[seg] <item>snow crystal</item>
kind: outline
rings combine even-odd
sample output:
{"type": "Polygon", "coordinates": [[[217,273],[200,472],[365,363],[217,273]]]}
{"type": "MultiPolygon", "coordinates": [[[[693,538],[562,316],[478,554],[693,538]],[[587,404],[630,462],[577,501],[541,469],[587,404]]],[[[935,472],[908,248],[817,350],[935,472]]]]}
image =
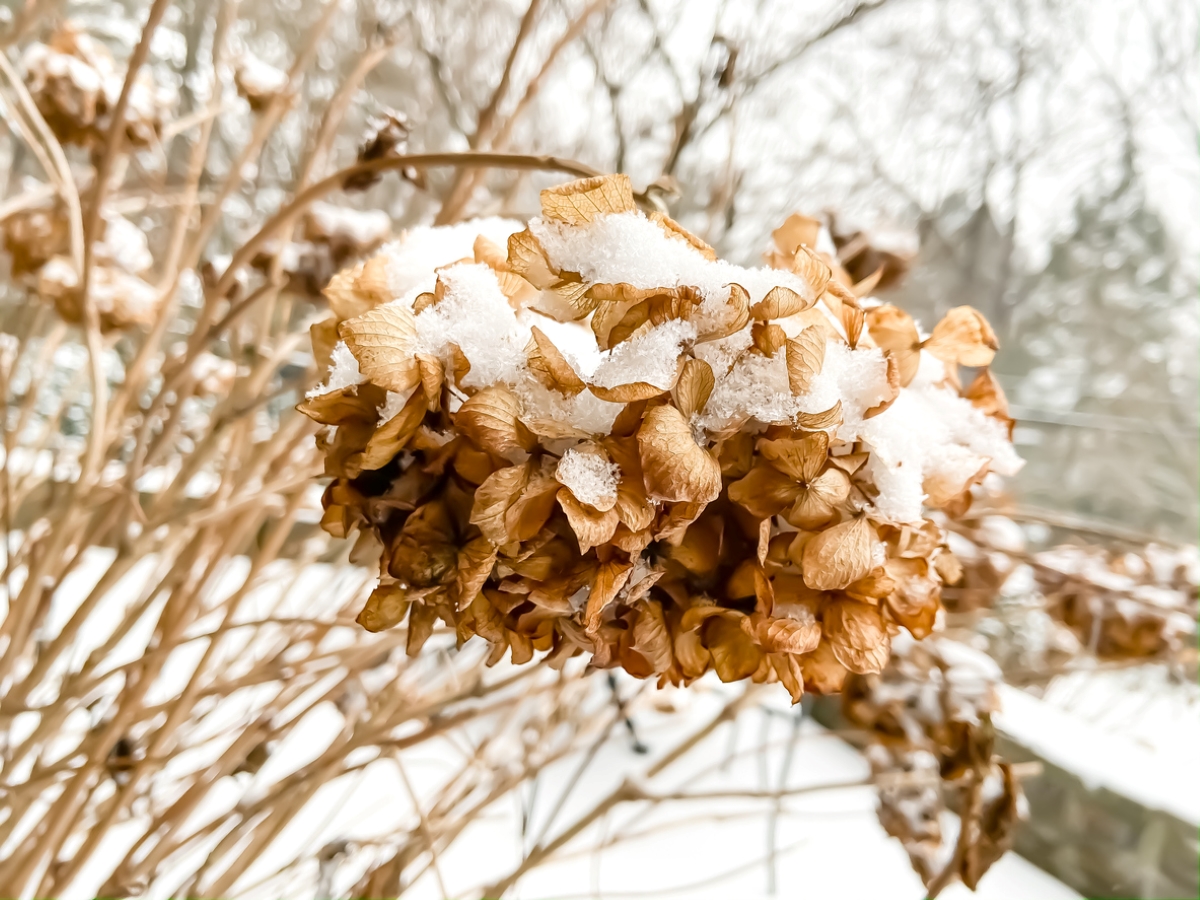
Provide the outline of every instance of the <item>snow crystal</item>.
{"type": "Polygon", "coordinates": [[[620,468],[599,454],[582,452],[573,448],[567,450],[560,459],[555,473],[557,480],[568,488],[579,501],[595,506],[612,503],[616,497],[620,468]]]}
{"type": "Polygon", "coordinates": [[[310,398],[326,394],[353,385],[362,383],[365,379],[361,375],[357,361],[344,342],[339,341],[335,346],[332,352],[332,365],[329,371],[326,383],[313,388],[305,395],[310,398]]]}

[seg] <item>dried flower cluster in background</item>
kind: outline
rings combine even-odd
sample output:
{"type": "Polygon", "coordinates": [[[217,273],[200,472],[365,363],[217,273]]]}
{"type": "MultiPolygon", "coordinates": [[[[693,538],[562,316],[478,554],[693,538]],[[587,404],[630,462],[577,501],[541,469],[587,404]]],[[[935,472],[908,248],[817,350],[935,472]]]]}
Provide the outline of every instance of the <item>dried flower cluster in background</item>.
{"type": "Polygon", "coordinates": [[[682,685],[713,669],[723,681],[782,682],[796,701],[807,690],[837,692],[848,673],[879,673],[900,628],[926,637],[938,616],[945,532],[925,516],[926,505],[953,514],[967,510],[971,487],[990,473],[1016,471],[1003,396],[985,367],[964,391],[958,366],[987,367],[997,347],[988,323],[968,306],[953,310],[926,336],[901,309],[863,301],[883,270],[856,284],[823,244],[818,222],[795,215],[777,230],[767,269],[747,269],[719,261],[710,247],[665,216],[639,212],[626,177],[583,180],[542,192],[542,216],[525,227],[497,220],[413,232],[368,261],[335,276],[326,292],[335,315],[313,328],[314,346],[332,368],[300,409],[327,429],[319,438],[331,483],[324,494],[324,527],[338,537],[356,536],[356,559],[379,561],[380,582],[358,620],[372,632],[408,621],[410,652],[415,652],[439,618],[465,638],[478,634],[518,664],[545,650],[558,662],[582,652],[595,664],[682,685]]]}
{"type": "Polygon", "coordinates": [[[1009,849],[1015,827],[1025,814],[1023,796],[1012,765],[993,755],[994,735],[990,716],[999,706],[994,690],[1001,673],[988,658],[942,640],[919,642],[904,640],[895,646],[890,666],[880,675],[854,675],[846,681],[842,712],[850,723],[866,730],[871,740],[867,753],[879,783],[879,818],[887,833],[900,840],[932,897],[956,877],[973,890],[987,869],[1009,849]],[[950,808],[963,817],[957,835],[945,835],[943,818],[950,808]]]}

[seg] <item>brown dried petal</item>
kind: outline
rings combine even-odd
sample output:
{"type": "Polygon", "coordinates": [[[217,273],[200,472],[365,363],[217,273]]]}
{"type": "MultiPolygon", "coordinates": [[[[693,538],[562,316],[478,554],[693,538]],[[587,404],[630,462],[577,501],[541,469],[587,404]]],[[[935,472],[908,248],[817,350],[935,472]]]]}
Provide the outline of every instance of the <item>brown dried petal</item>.
{"type": "Polygon", "coordinates": [[[378,585],[371,593],[363,609],[356,618],[356,622],[368,632],[376,633],[398,625],[403,620],[409,609],[408,590],[398,585],[378,585]]]}
{"type": "Polygon", "coordinates": [[[843,417],[841,401],[839,399],[834,406],[825,411],[814,413],[796,413],[795,422],[799,428],[816,431],[832,428],[842,423],[843,417]]]}
{"type": "Polygon", "coordinates": [[[730,287],[730,296],[727,302],[724,316],[719,324],[710,330],[701,333],[697,339],[698,343],[721,339],[733,334],[743,329],[749,321],[749,293],[740,284],[732,283],[730,287]]]}
{"type": "Polygon", "coordinates": [[[802,573],[805,584],[816,590],[839,590],[867,575],[873,567],[872,550],[875,536],[868,520],[863,516],[832,527],[821,532],[804,546],[802,558],[802,573]]]}
{"type": "Polygon", "coordinates": [[[418,365],[422,388],[430,411],[437,412],[440,408],[441,388],[445,373],[444,365],[438,357],[431,354],[417,354],[416,358],[418,365]]]}
{"type": "Polygon", "coordinates": [[[712,656],[713,667],[721,681],[728,683],[749,677],[756,671],[763,658],[763,652],[742,629],[739,624],[718,616],[708,623],[705,630],[705,642],[712,656]]]}
{"type": "Polygon", "coordinates": [[[525,349],[528,366],[539,380],[547,387],[573,396],[583,391],[586,385],[547,335],[534,325],[531,329],[532,337],[530,343],[525,349]]]}
{"type": "Polygon", "coordinates": [[[590,591],[584,615],[586,632],[594,634],[599,627],[604,609],[612,602],[628,580],[634,564],[617,560],[612,560],[598,566],[590,591]]]}
{"type": "Polygon", "coordinates": [[[422,391],[414,391],[402,409],[374,432],[363,451],[359,466],[364,470],[376,470],[388,464],[408,443],[422,422],[426,411],[426,400],[422,391]]]}
{"type": "Polygon", "coordinates": [[[708,503],[720,496],[722,484],[720,466],[711,454],[696,444],[687,421],[679,411],[671,405],[657,406],[647,413],[637,434],[644,481],[649,496],[663,500],[708,503]]]}
{"type": "Polygon", "coordinates": [[[556,496],[579,543],[580,553],[586,553],[593,547],[606,543],[611,540],[620,520],[619,514],[615,508],[600,512],[578,501],[567,487],[563,487],[558,491],[556,496]]]}
{"type": "Polygon", "coordinates": [[[741,620],[740,624],[744,632],[766,651],[794,654],[801,654],[813,651],[819,643],[822,631],[820,623],[811,617],[806,621],[784,617],[775,618],[757,613],[741,620]]]}
{"type": "Polygon", "coordinates": [[[655,674],[661,674],[669,670],[674,661],[671,637],[664,618],[661,604],[653,601],[640,601],[635,608],[639,613],[632,627],[632,648],[646,659],[655,674]]]}
{"type": "Polygon", "coordinates": [[[822,370],[828,337],[817,327],[807,327],[795,339],[786,340],[786,358],[790,389],[795,396],[809,392],[814,377],[822,370]]]}
{"type": "Polygon", "coordinates": [[[819,220],[796,213],[787,218],[781,225],[772,232],[772,238],[779,251],[789,257],[793,257],[803,244],[813,248],[818,240],[821,224],[819,220]]]}
{"type": "Polygon", "coordinates": [[[455,421],[460,431],[484,449],[501,456],[519,450],[531,451],[536,445],[536,439],[519,420],[519,405],[516,397],[508,388],[501,385],[494,385],[483,390],[467,400],[455,415],[455,421]]]}
{"type": "Polygon", "coordinates": [[[791,509],[784,514],[789,523],[799,528],[808,529],[817,527],[828,521],[838,506],[846,500],[849,495],[851,486],[849,477],[839,469],[831,467],[806,484],[791,509]]]}
{"type": "Polygon", "coordinates": [[[829,438],[826,432],[817,432],[798,439],[780,439],[776,440],[760,439],[757,443],[757,449],[766,461],[773,467],[799,482],[809,482],[817,476],[826,463],[829,443],[829,438]]]}
{"type": "Polygon", "coordinates": [[[934,329],[932,334],[923,347],[944,362],[974,367],[990,365],[998,347],[996,336],[990,325],[980,312],[969,306],[961,306],[950,310],[934,329]]]}
{"type": "Polygon", "coordinates": [[[743,507],[755,518],[764,519],[781,513],[795,502],[802,489],[794,480],[771,466],[759,464],[755,466],[744,478],[729,485],[728,491],[729,499],[743,507]]]}
{"type": "Polygon", "coordinates": [[[403,304],[387,304],[370,310],[362,315],[342,322],[339,328],[339,334],[357,361],[362,376],[380,387],[403,394],[420,382],[420,373],[414,354],[416,335],[415,320],[411,310],[403,304]]]}
{"type": "Polygon", "coordinates": [[[823,639],[812,653],[800,656],[800,663],[806,689],[819,694],[827,694],[841,692],[848,671],[837,658],[828,639],[823,639]]]}
{"type": "Polygon", "coordinates": [[[715,379],[710,365],[703,360],[692,358],[685,362],[672,393],[675,404],[685,418],[689,419],[694,415],[702,411],[710,396],[715,384],[715,379]]]}
{"type": "Polygon", "coordinates": [[[536,288],[543,290],[550,289],[560,281],[558,272],[552,269],[542,248],[531,232],[527,229],[510,236],[508,240],[508,268],[528,281],[536,288]]]}
{"type": "Polygon", "coordinates": [[[602,214],[633,212],[636,208],[629,176],[622,174],[615,174],[582,179],[541,191],[542,214],[544,218],[574,225],[586,224],[602,214]]]}
{"type": "Polygon", "coordinates": [[[494,567],[497,557],[496,547],[485,537],[472,539],[458,551],[458,566],[457,581],[459,610],[465,609],[480,593],[494,567]]]}
{"type": "Polygon", "coordinates": [[[609,402],[622,403],[629,403],[654,398],[664,393],[664,389],[646,382],[634,382],[609,388],[588,384],[589,391],[598,398],[609,402]]]}
{"type": "Polygon", "coordinates": [[[899,373],[899,367],[895,357],[889,353],[886,357],[886,371],[885,375],[889,393],[882,401],[864,412],[864,419],[870,419],[887,410],[898,398],[901,387],[899,373]]]}
{"type": "Polygon", "coordinates": [[[495,243],[484,235],[480,234],[476,238],[473,245],[474,262],[487,265],[497,272],[509,271],[509,266],[506,249],[495,243]]]}
{"type": "Polygon", "coordinates": [[[825,633],[835,656],[849,671],[861,674],[871,674],[881,672],[890,655],[890,639],[882,616],[875,606],[853,600],[844,600],[833,603],[825,610],[823,620],[825,633]]]}
{"type": "Polygon", "coordinates": [[[805,280],[810,285],[813,297],[819,297],[826,291],[830,284],[837,283],[831,281],[832,273],[828,264],[810,248],[811,245],[798,248],[792,266],[792,271],[805,280]]]}
{"type": "Polygon", "coordinates": [[[793,290],[784,286],[776,286],[769,291],[762,300],[750,306],[750,314],[753,318],[764,321],[789,317],[811,307],[814,302],[806,300],[793,290]]]}
{"type": "Polygon", "coordinates": [[[755,347],[767,357],[774,357],[777,352],[784,347],[787,341],[786,334],[780,325],[773,323],[764,325],[760,322],[756,322],[752,329],[752,339],[755,347]]]}
{"type": "Polygon", "coordinates": [[[475,491],[474,502],[469,521],[478,526],[485,537],[493,544],[498,546],[508,541],[505,517],[508,509],[528,483],[531,466],[527,464],[502,468],[491,474],[475,491]]]}
{"type": "Polygon", "coordinates": [[[866,311],[866,320],[870,335],[877,345],[896,360],[900,386],[905,387],[911,383],[917,372],[920,360],[920,338],[914,321],[909,314],[895,306],[888,304],[866,311]]]}

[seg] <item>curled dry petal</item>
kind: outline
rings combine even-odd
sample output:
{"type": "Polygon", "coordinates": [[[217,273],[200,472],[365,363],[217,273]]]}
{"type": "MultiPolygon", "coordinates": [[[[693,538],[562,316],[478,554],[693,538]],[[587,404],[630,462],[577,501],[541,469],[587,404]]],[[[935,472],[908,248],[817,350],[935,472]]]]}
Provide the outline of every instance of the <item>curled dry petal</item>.
{"type": "Polygon", "coordinates": [[[426,398],[422,391],[414,391],[400,411],[375,431],[363,451],[360,467],[364,470],[376,470],[388,464],[409,442],[423,421],[426,410],[426,398]]]}
{"type": "Polygon", "coordinates": [[[808,482],[817,477],[827,461],[829,441],[828,435],[824,432],[816,432],[797,439],[759,440],[757,444],[758,451],[771,466],[799,482],[808,482]]]}
{"type": "Polygon", "coordinates": [[[510,236],[508,240],[508,268],[513,272],[523,277],[539,290],[548,290],[560,281],[558,272],[552,269],[542,248],[531,232],[527,229],[510,236]]]}
{"type": "Polygon", "coordinates": [[[730,296],[726,304],[724,314],[716,325],[700,333],[697,339],[698,343],[721,339],[729,336],[743,329],[749,321],[749,293],[739,284],[734,283],[730,286],[730,296]]]}
{"type": "Polygon", "coordinates": [[[846,501],[849,495],[851,486],[850,480],[846,473],[836,468],[830,467],[804,485],[793,505],[784,515],[788,522],[796,527],[805,529],[818,527],[829,520],[839,505],[846,501]]]}
{"type": "Polygon", "coordinates": [[[909,314],[893,305],[888,304],[866,311],[866,323],[872,339],[887,355],[895,360],[900,387],[907,387],[918,372],[920,357],[920,337],[913,319],[909,314]]]}
{"type": "Polygon", "coordinates": [[[757,321],[752,329],[752,338],[755,347],[768,357],[774,357],[777,352],[784,347],[787,340],[786,334],[780,325],[774,323],[766,324],[757,321]]]}
{"type": "Polygon", "coordinates": [[[457,576],[458,606],[460,610],[465,609],[479,594],[492,572],[497,559],[497,549],[485,536],[468,541],[458,552],[457,576]]]}
{"type": "Polygon", "coordinates": [[[339,327],[339,334],[358,363],[362,376],[382,388],[403,394],[420,382],[420,372],[414,353],[416,338],[415,320],[411,309],[401,303],[390,303],[370,310],[358,317],[344,321],[339,327]]]}
{"type": "Polygon", "coordinates": [[[806,621],[785,617],[775,618],[757,613],[741,620],[740,625],[744,632],[757,644],[768,652],[778,652],[792,654],[803,654],[813,651],[819,644],[822,632],[820,623],[811,617],[806,621]]]}
{"type": "Polygon", "coordinates": [[[829,640],[824,638],[813,652],[800,657],[800,663],[806,689],[818,693],[836,693],[841,691],[846,677],[849,673],[838,659],[829,640]]]}
{"type": "Polygon", "coordinates": [[[445,367],[439,358],[435,355],[422,353],[416,355],[422,389],[429,410],[436,412],[440,409],[441,388],[445,373],[445,367]]]}
{"type": "Polygon", "coordinates": [[[455,415],[455,421],[459,429],[483,449],[501,456],[520,450],[531,451],[536,445],[536,439],[519,420],[519,405],[515,396],[507,387],[496,385],[484,389],[467,400],[455,415]]]}
{"type": "Polygon", "coordinates": [[[634,382],[609,388],[588,384],[589,391],[598,398],[607,402],[628,403],[651,399],[664,393],[664,389],[645,382],[634,382]]]}
{"type": "Polygon", "coordinates": [[[494,472],[476,489],[470,522],[478,526],[486,539],[496,546],[507,543],[507,532],[505,520],[506,512],[529,482],[530,466],[526,464],[502,468],[494,472]]]}
{"type": "Polygon", "coordinates": [[[811,288],[813,298],[819,298],[829,286],[837,283],[832,281],[832,273],[829,265],[808,246],[802,246],[797,250],[792,266],[792,271],[801,277],[811,288]]]}
{"type": "Polygon", "coordinates": [[[792,505],[800,494],[802,488],[794,479],[782,473],[772,466],[757,465],[743,478],[730,484],[728,491],[730,499],[744,508],[755,518],[764,519],[781,513],[792,505]]]}
{"type": "Polygon", "coordinates": [[[944,362],[973,367],[988,366],[991,362],[999,346],[994,331],[981,313],[969,306],[961,306],[950,310],[934,329],[932,334],[923,347],[944,362]]]}
{"type": "Polygon", "coordinates": [[[541,191],[542,214],[544,218],[573,225],[585,224],[603,214],[632,212],[636,209],[630,179],[625,174],[615,174],[582,179],[541,191]]]}
{"type": "Polygon", "coordinates": [[[840,590],[868,574],[873,567],[873,546],[875,542],[874,531],[865,517],[859,517],[832,527],[821,532],[804,545],[802,557],[802,573],[805,584],[816,590],[840,590]]]}
{"type": "Polygon", "coordinates": [[[795,420],[797,426],[803,429],[815,431],[832,428],[842,423],[843,419],[842,405],[839,399],[833,407],[821,412],[813,413],[796,413],[795,420]]]}
{"type": "Polygon", "coordinates": [[[964,397],[987,415],[999,420],[1007,427],[1010,439],[1015,423],[1009,414],[1007,399],[1001,386],[990,370],[985,368],[976,377],[964,393],[964,397]]]}
{"type": "Polygon", "coordinates": [[[762,321],[766,321],[788,317],[809,308],[813,305],[813,301],[807,301],[794,291],[784,286],[776,286],[769,291],[761,301],[752,305],[749,310],[752,317],[762,321]]]}
{"type": "Polygon", "coordinates": [[[473,245],[474,262],[487,265],[496,272],[509,271],[509,266],[506,249],[492,241],[481,233],[476,238],[473,245]]]}
{"type": "Polygon", "coordinates": [[[887,606],[895,620],[908,629],[918,640],[926,637],[932,632],[939,606],[941,584],[931,571],[928,562],[923,558],[910,559],[890,559],[886,565],[887,576],[894,588],[887,596],[887,606]]]}
{"type": "Polygon", "coordinates": [[[834,655],[840,663],[850,671],[860,674],[871,674],[881,672],[890,654],[890,638],[883,618],[877,607],[854,600],[842,600],[833,603],[824,612],[824,633],[827,637],[834,655]]]}
{"type": "Polygon", "coordinates": [[[703,360],[691,358],[685,362],[673,392],[675,404],[685,418],[689,419],[703,410],[715,385],[715,379],[710,365],[703,360]]]}
{"type": "Polygon", "coordinates": [[[796,213],[787,218],[781,225],[772,232],[772,238],[779,251],[789,257],[794,257],[801,246],[815,247],[819,236],[821,224],[819,220],[796,213]]]}
{"type": "Polygon", "coordinates": [[[601,512],[578,501],[568,488],[564,487],[557,492],[557,501],[563,510],[579,544],[580,553],[586,553],[593,547],[609,542],[612,538],[621,518],[615,507],[601,512]]]}
{"type": "Polygon", "coordinates": [[[696,444],[687,421],[677,409],[668,405],[654,407],[647,413],[637,436],[645,486],[649,495],[663,500],[708,503],[720,496],[722,484],[720,466],[713,456],[696,444]]]}
{"type": "Polygon", "coordinates": [[[657,211],[650,212],[648,218],[660,226],[670,237],[682,240],[698,251],[702,256],[711,261],[715,261],[717,257],[715,250],[700,238],[688,231],[680,224],[665,214],[657,211]]]}
{"type": "Polygon", "coordinates": [[[571,396],[581,393],[586,386],[563,355],[544,332],[534,325],[531,329],[532,338],[525,350],[528,366],[545,386],[571,396]]]}
{"type": "Polygon", "coordinates": [[[889,353],[886,357],[886,369],[885,376],[889,394],[879,403],[865,411],[863,419],[870,419],[886,411],[898,399],[901,386],[899,376],[899,368],[894,356],[889,353]]]}
{"type": "Polygon", "coordinates": [[[755,672],[763,658],[763,652],[743,630],[738,623],[722,617],[715,617],[706,625],[704,639],[713,659],[713,666],[721,681],[728,683],[746,678],[755,672]]]}
{"type": "Polygon", "coordinates": [[[586,632],[595,633],[600,626],[602,614],[609,604],[613,602],[630,577],[633,567],[632,563],[613,560],[598,566],[591,586],[584,617],[586,632]]]}
{"type": "Polygon", "coordinates": [[[379,585],[371,592],[363,609],[356,618],[356,622],[369,632],[376,633],[396,626],[403,620],[409,609],[408,590],[399,585],[379,585]]]}
{"type": "Polygon", "coordinates": [[[796,396],[806,393],[811,389],[812,381],[820,372],[823,366],[827,342],[826,335],[817,327],[807,327],[794,339],[786,340],[786,359],[790,389],[796,396]]]}
{"type": "Polygon", "coordinates": [[[671,637],[664,618],[661,604],[653,601],[642,601],[635,604],[638,615],[632,627],[632,648],[646,659],[655,674],[661,674],[669,670],[674,661],[671,637]]]}

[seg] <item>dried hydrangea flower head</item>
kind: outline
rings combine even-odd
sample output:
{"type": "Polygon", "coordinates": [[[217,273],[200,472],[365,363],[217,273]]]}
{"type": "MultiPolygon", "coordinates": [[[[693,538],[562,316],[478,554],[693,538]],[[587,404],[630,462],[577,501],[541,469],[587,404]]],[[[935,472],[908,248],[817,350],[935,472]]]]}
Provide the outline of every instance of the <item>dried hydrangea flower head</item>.
{"type": "MultiPolygon", "coordinates": [[[[93,248],[94,260],[89,291],[99,313],[102,330],[109,331],[149,324],[161,300],[160,291],[143,279],[151,269],[153,260],[144,231],[119,215],[106,215],[103,221],[103,233],[93,248]]],[[[41,297],[52,302],[64,320],[75,324],[83,321],[79,276],[69,256],[59,254],[49,259],[37,273],[37,291],[41,297]]]]}
{"type": "Polygon", "coordinates": [[[409,651],[416,652],[439,618],[465,639],[478,634],[519,664],[545,651],[554,663],[583,652],[596,665],[683,685],[713,669],[724,681],[782,682],[792,695],[839,690],[847,674],[880,672],[900,628],[924,637],[934,627],[941,584],[935,562],[945,539],[924,508],[965,509],[971,485],[988,473],[1017,470],[1000,396],[991,391],[986,406],[959,389],[957,365],[986,366],[995,350],[995,338],[978,312],[955,309],[927,337],[898,309],[871,306],[835,277],[831,258],[817,251],[817,223],[795,216],[776,232],[770,268],[747,268],[720,261],[710,247],[664,215],[639,212],[625,175],[582,180],[542,192],[542,215],[526,225],[496,219],[413,231],[372,258],[335,276],[326,290],[333,316],[312,327],[314,352],[330,373],[299,408],[325,428],[317,437],[325,459],[324,527],[337,537],[357,534],[354,559],[378,561],[381,580],[359,619],[371,631],[407,622],[409,651]]]}
{"type": "MultiPolygon", "coordinates": [[[[68,22],[61,26],[46,43],[33,43],[25,51],[23,59],[29,91],[47,123],[61,142],[96,149],[103,145],[111,111],[116,105],[123,86],[124,72],[118,68],[107,47],[90,35],[80,32],[68,22]]],[[[134,149],[157,145],[164,119],[176,100],[173,90],[156,84],[149,72],[140,72],[132,88],[125,114],[125,138],[134,149]]]]}

